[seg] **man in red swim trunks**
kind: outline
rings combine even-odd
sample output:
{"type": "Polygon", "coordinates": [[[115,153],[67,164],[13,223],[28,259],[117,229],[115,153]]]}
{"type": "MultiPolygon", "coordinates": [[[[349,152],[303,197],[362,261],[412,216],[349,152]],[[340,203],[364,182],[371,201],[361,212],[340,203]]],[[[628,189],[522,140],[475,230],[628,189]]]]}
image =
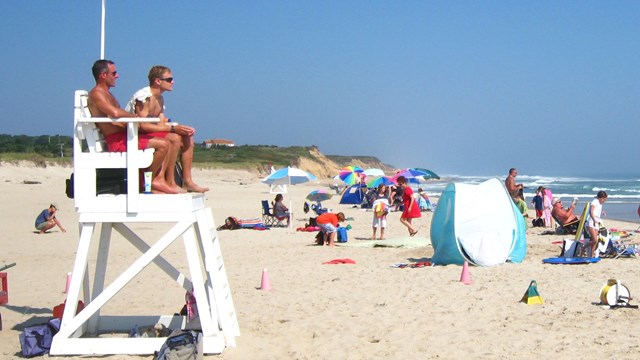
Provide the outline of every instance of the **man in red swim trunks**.
{"type": "MultiPolygon", "coordinates": [[[[110,88],[115,86],[118,76],[114,62],[109,60],[97,60],[91,69],[97,85],[89,92],[88,107],[93,117],[127,118],[138,117],[121,108],[115,98],[110,92],[110,88]]],[[[152,189],[155,193],[175,194],[184,191],[175,184],[168,184],[165,178],[166,169],[174,169],[178,149],[172,146],[170,142],[164,138],[152,136],[148,134],[139,134],[139,149],[151,148],[155,149],[152,163],[149,168],[153,172],[152,189]]],[[[108,150],[113,152],[126,151],[126,123],[113,122],[111,123],[100,123],[96,124],[103,134],[107,142],[108,150]]]]}
{"type": "MultiPolygon", "coordinates": [[[[167,66],[156,65],[151,68],[148,75],[149,85],[137,91],[124,109],[141,117],[157,117],[162,120],[158,123],[140,123],[140,131],[150,135],[163,137],[170,141],[172,145],[181,149],[180,159],[182,166],[183,187],[190,192],[205,192],[210,189],[197,185],[192,177],[192,170],[195,128],[173,122],[165,116],[163,92],[173,90],[174,79],[171,70],[167,66]]],[[[175,182],[172,171],[167,171],[167,179],[169,183],[175,182]]]]}

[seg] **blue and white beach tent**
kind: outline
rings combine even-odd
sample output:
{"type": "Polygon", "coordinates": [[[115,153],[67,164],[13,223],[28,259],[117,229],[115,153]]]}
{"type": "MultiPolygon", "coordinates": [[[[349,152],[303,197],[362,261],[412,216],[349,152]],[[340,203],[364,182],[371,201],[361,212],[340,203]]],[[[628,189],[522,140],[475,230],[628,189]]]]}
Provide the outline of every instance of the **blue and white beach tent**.
{"type": "Polygon", "coordinates": [[[461,264],[465,261],[480,266],[494,266],[510,261],[516,263],[521,263],[526,255],[526,225],[523,217],[511,199],[502,182],[494,178],[477,185],[461,184],[454,183],[448,184],[442,193],[431,222],[431,239],[434,250],[432,261],[436,265],[461,264]]]}

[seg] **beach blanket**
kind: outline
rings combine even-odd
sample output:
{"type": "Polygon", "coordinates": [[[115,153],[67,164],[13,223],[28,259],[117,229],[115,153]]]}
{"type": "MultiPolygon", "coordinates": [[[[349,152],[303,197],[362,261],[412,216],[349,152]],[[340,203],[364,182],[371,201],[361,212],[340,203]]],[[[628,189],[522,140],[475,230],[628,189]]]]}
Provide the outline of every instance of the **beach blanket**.
{"type": "Polygon", "coordinates": [[[382,248],[386,247],[391,248],[416,248],[428,246],[432,246],[429,238],[416,236],[417,237],[406,237],[382,240],[376,240],[354,241],[347,243],[340,243],[339,246],[354,247],[363,247],[382,248]]]}
{"type": "Polygon", "coordinates": [[[238,219],[238,224],[243,228],[249,228],[262,227],[262,220],[259,218],[251,218],[247,219],[238,219]]]}
{"type": "Polygon", "coordinates": [[[324,262],[322,263],[325,264],[356,264],[356,262],[355,261],[351,259],[346,258],[344,259],[335,259],[330,261],[324,262]]]}

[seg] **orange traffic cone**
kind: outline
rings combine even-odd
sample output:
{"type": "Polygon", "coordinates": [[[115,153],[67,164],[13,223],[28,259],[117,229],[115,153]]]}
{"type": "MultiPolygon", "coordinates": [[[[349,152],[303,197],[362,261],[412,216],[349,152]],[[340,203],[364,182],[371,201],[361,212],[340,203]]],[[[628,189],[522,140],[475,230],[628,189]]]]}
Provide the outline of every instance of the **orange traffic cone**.
{"type": "Polygon", "coordinates": [[[264,291],[269,291],[272,289],[267,269],[266,268],[262,270],[261,285],[260,289],[264,291]]]}
{"type": "Polygon", "coordinates": [[[466,285],[470,285],[472,283],[471,278],[469,271],[468,263],[466,260],[463,265],[460,281],[461,282],[466,285]]]}

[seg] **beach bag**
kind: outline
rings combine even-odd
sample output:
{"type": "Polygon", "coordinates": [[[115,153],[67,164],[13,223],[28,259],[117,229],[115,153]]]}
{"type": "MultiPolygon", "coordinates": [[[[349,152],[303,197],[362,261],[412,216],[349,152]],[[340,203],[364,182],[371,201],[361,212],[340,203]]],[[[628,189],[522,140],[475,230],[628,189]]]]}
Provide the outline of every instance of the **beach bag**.
{"type": "Polygon", "coordinates": [[[19,336],[19,339],[21,347],[22,355],[27,358],[48,354],[52,343],[53,336],[59,331],[60,325],[60,319],[54,318],[45,323],[26,327],[19,336]]]}
{"type": "Polygon", "coordinates": [[[537,219],[533,219],[532,222],[533,227],[543,227],[544,225],[544,220],[541,218],[535,218],[537,219]]]}
{"type": "Polygon", "coordinates": [[[157,353],[154,359],[159,360],[203,360],[202,334],[198,332],[189,330],[176,330],[170,335],[157,353]]]}
{"type": "Polygon", "coordinates": [[[341,243],[344,243],[348,241],[347,230],[345,227],[341,227],[337,228],[337,241],[341,243]]]}

